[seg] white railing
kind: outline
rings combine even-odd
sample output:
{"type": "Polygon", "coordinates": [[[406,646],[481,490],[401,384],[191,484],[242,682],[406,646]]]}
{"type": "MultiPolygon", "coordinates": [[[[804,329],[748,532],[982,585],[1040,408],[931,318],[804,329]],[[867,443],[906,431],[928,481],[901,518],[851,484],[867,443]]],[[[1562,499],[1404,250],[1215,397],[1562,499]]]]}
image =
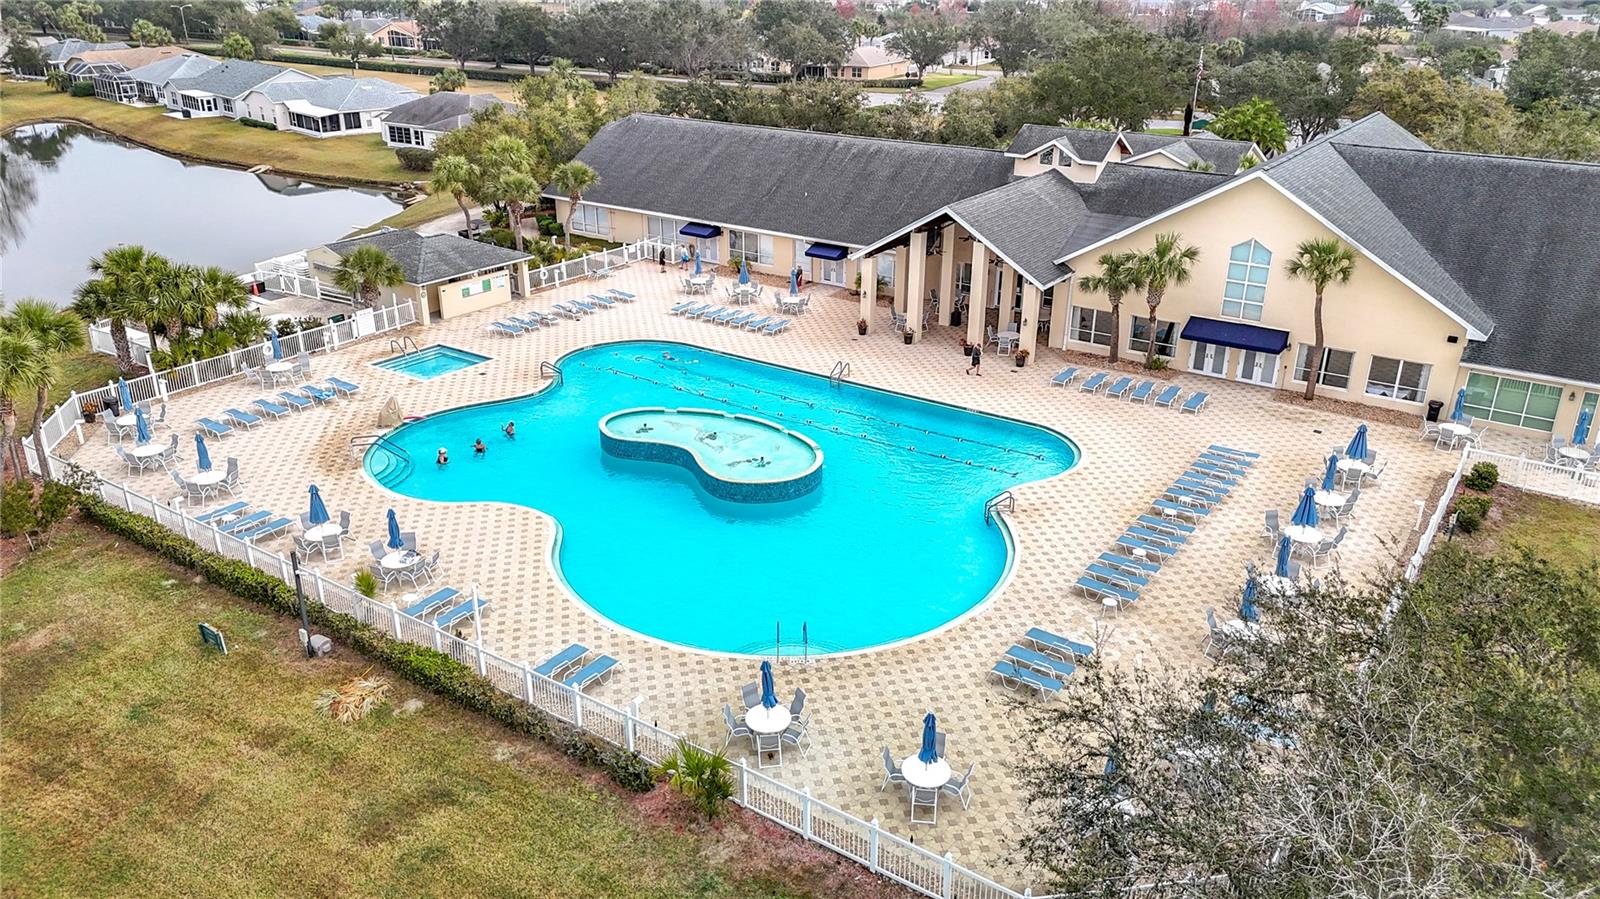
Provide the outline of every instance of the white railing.
{"type": "Polygon", "coordinates": [[[1524,490],[1591,504],[1600,504],[1600,470],[1567,466],[1470,447],[1465,451],[1463,465],[1469,470],[1474,463],[1491,462],[1498,468],[1500,482],[1524,490]]]}
{"type": "MultiPolygon", "coordinates": [[[[111,331],[109,320],[102,320],[89,324],[89,336],[90,348],[97,353],[114,357],[117,353],[111,331]]],[[[127,327],[125,331],[132,361],[136,364],[147,369],[150,367],[150,353],[149,338],[142,329],[127,327]]]]}
{"type": "MultiPolygon", "coordinates": [[[[1404,570],[1404,577],[1409,581],[1417,581],[1424,561],[1451,505],[1456,491],[1464,474],[1470,467],[1467,460],[1467,454],[1463,453],[1442,494],[1420,537],[1416,550],[1408,561],[1404,570]]],[[[1396,595],[1386,611],[1385,620],[1390,620],[1398,610],[1398,605],[1404,596],[1397,590],[1396,595]]]]}
{"type": "Polygon", "coordinates": [[[660,251],[667,250],[669,259],[674,259],[676,243],[653,238],[643,240],[616,248],[601,251],[528,271],[529,291],[535,291],[557,287],[568,281],[607,273],[619,267],[643,260],[656,258],[660,251]]]}
{"type": "MultiPolygon", "coordinates": [[[[136,403],[169,396],[222,381],[242,374],[245,366],[262,366],[270,356],[270,343],[263,342],[219,356],[198,360],[175,368],[127,379],[130,395],[136,403]]],[[[304,351],[309,354],[330,352],[347,343],[368,336],[394,330],[415,322],[415,311],[411,304],[358,310],[347,319],[280,338],[280,346],[286,358],[304,351]]],[[[113,382],[103,387],[71,395],[44,420],[41,430],[47,453],[52,453],[70,435],[74,435],[80,446],[84,441],[82,411],[85,404],[92,403],[103,408],[106,402],[117,397],[119,387],[113,382]]],[[[29,466],[36,473],[42,473],[39,461],[30,440],[25,451],[29,466]]]]}
{"type": "MultiPolygon", "coordinates": [[[[614,745],[635,752],[652,765],[666,760],[682,738],[643,719],[636,703],[620,709],[533,670],[526,662],[507,658],[475,641],[453,634],[303,566],[300,579],[307,598],[333,611],[347,614],[398,639],[434,648],[473,668],[503,692],[614,745]]],[[[922,894],[940,899],[1022,899],[1026,896],[957,863],[951,853],[940,855],[884,830],[875,819],[867,821],[811,796],[808,789],[796,789],[750,768],[741,760],[736,770],[735,801],[759,815],[863,865],[922,894]]],[[[195,520],[183,510],[131,490],[125,485],[95,475],[93,488],[103,500],[127,511],[149,517],[205,549],[248,564],[289,584],[294,580],[290,559],[195,520]]]]}

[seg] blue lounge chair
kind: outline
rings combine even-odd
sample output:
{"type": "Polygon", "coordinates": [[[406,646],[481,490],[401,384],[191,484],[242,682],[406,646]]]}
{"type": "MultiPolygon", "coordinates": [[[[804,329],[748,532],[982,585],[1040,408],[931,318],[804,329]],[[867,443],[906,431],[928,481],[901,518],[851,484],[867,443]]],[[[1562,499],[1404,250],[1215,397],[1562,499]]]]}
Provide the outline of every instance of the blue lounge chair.
{"type": "Polygon", "coordinates": [[[1175,485],[1218,497],[1225,497],[1230,494],[1230,490],[1224,485],[1201,478],[1183,474],[1177,480],[1175,485]]]}
{"type": "Polygon", "coordinates": [[[459,622],[471,617],[487,605],[487,601],[478,599],[470,599],[465,602],[450,608],[436,617],[433,622],[440,629],[448,628],[459,622]]]}
{"type": "Polygon", "coordinates": [[[1260,458],[1262,454],[1232,448],[1222,445],[1212,444],[1207,448],[1211,451],[1239,458],[1242,464],[1253,465],[1253,461],[1260,458]]]}
{"type": "Polygon", "coordinates": [[[202,417],[196,420],[198,425],[209,436],[221,438],[230,434],[234,431],[231,426],[214,420],[208,417],[202,417]]]}
{"type": "Polygon", "coordinates": [[[229,418],[232,422],[248,429],[264,421],[260,416],[252,414],[236,408],[229,408],[224,411],[224,415],[229,418]]]}
{"type": "Polygon", "coordinates": [[[272,512],[263,510],[255,512],[229,523],[217,526],[217,530],[223,533],[233,535],[253,528],[271,517],[272,512]]]}
{"type": "Polygon", "coordinates": [[[1209,394],[1203,391],[1199,391],[1189,396],[1183,403],[1180,408],[1180,412],[1185,412],[1198,413],[1203,409],[1209,398],[1209,394]]]}
{"type": "Polygon", "coordinates": [[[616,659],[606,655],[602,655],[586,664],[575,673],[564,679],[563,684],[581,691],[593,683],[602,682],[608,676],[618,663],[616,659]]]}
{"type": "Polygon", "coordinates": [[[1003,685],[1009,687],[1025,686],[1037,691],[1041,698],[1055,697],[1065,685],[1057,679],[1029,670],[1007,660],[1001,660],[995,664],[991,670],[991,674],[998,677],[1003,685]]]}
{"type": "Polygon", "coordinates": [[[1119,603],[1134,603],[1138,598],[1137,592],[1084,575],[1076,580],[1076,587],[1087,595],[1102,599],[1107,598],[1115,599],[1119,603]]]}
{"type": "Polygon", "coordinates": [[[574,307],[587,313],[597,312],[599,307],[594,304],[581,299],[574,298],[567,301],[569,307],[574,307]]]}
{"type": "Polygon", "coordinates": [[[1115,381],[1105,394],[1112,399],[1123,399],[1130,392],[1133,382],[1133,378],[1129,376],[1122,376],[1115,381]]]}
{"type": "Polygon", "coordinates": [[[1169,547],[1175,552],[1187,543],[1187,538],[1181,535],[1156,531],[1136,525],[1128,526],[1125,533],[1130,536],[1149,543],[1163,544],[1169,547]]]}
{"type": "Polygon", "coordinates": [[[1186,505],[1197,505],[1208,507],[1214,504],[1220,499],[1213,495],[1200,492],[1175,484],[1167,488],[1164,495],[1172,498],[1186,505]]]}
{"type": "Polygon", "coordinates": [[[1155,389],[1155,382],[1150,380],[1145,380],[1135,387],[1129,397],[1130,402],[1139,402],[1148,403],[1155,389]]]}
{"type": "Polygon", "coordinates": [[[1077,367],[1069,367],[1056,374],[1051,380],[1051,386],[1057,386],[1064,387],[1071,383],[1077,376],[1081,370],[1077,367]]]}
{"type": "Polygon", "coordinates": [[[333,392],[312,384],[305,384],[299,388],[303,393],[319,403],[325,403],[330,402],[336,399],[337,395],[333,392]]]}
{"type": "Polygon", "coordinates": [[[1149,578],[1110,566],[1092,562],[1086,569],[1086,573],[1100,580],[1119,585],[1135,590],[1145,588],[1149,583],[1149,578]]]}
{"type": "Polygon", "coordinates": [[[721,313],[727,310],[728,307],[720,306],[713,304],[706,303],[701,305],[697,308],[685,313],[685,317],[693,319],[704,319],[721,313]]]}
{"type": "Polygon", "coordinates": [[[1130,571],[1137,574],[1152,575],[1159,573],[1161,567],[1159,562],[1137,558],[1127,555],[1109,552],[1103,552],[1098,557],[1097,561],[1115,568],[1130,571]]]}
{"type": "Polygon", "coordinates": [[[1241,475],[1247,472],[1248,468],[1237,460],[1231,457],[1206,451],[1200,454],[1197,461],[1205,462],[1213,466],[1235,474],[1241,475]]]}
{"type": "Polygon", "coordinates": [[[430,610],[447,602],[460,595],[460,591],[451,587],[446,587],[438,590],[420,600],[416,603],[402,610],[405,615],[415,618],[420,618],[430,610]]]}
{"type": "Polygon", "coordinates": [[[529,318],[516,315],[507,315],[507,321],[523,327],[526,331],[531,332],[541,329],[543,326],[542,322],[534,318],[529,318]]]}
{"type": "Polygon", "coordinates": [[[608,293],[624,302],[632,302],[636,300],[636,295],[618,288],[613,287],[608,289],[608,293]]]}
{"type": "Polygon", "coordinates": [[[1193,525],[1184,523],[1147,514],[1142,514],[1135,520],[1139,525],[1157,531],[1163,531],[1188,536],[1194,534],[1198,529],[1193,525]]]}
{"type": "Polygon", "coordinates": [[[706,316],[703,320],[708,321],[714,324],[722,324],[731,319],[744,314],[740,309],[730,307],[710,316],[706,316]]]}
{"type": "Polygon", "coordinates": [[[598,294],[590,294],[586,298],[599,306],[605,308],[614,308],[616,304],[615,299],[609,296],[598,294]]]}
{"type": "Polygon", "coordinates": [[[746,322],[758,317],[758,313],[752,312],[740,312],[732,316],[722,319],[719,323],[734,328],[742,327],[746,322]]]}
{"type": "Polygon", "coordinates": [[[559,318],[537,310],[528,310],[527,315],[533,319],[538,321],[543,326],[553,326],[559,323],[559,318]]]}
{"type": "Polygon", "coordinates": [[[1235,469],[1202,459],[1192,463],[1191,469],[1204,473],[1214,478],[1226,479],[1230,483],[1237,483],[1236,476],[1241,473],[1235,469]]]}
{"type": "Polygon", "coordinates": [[[1080,391],[1090,393],[1095,393],[1104,385],[1109,376],[1104,372],[1096,372],[1087,379],[1080,387],[1080,391]]]}
{"type": "Polygon", "coordinates": [[[746,322],[743,326],[746,330],[753,332],[759,331],[776,319],[773,316],[767,315],[746,322]]]}
{"type": "Polygon", "coordinates": [[[1202,518],[1210,515],[1210,509],[1199,506],[1190,506],[1165,499],[1158,499],[1152,502],[1152,507],[1170,513],[1189,516],[1195,518],[1202,518]]]}
{"type": "Polygon", "coordinates": [[[516,337],[521,336],[525,329],[515,325],[502,321],[493,321],[487,327],[487,329],[504,336],[516,337]]]}
{"type": "Polygon", "coordinates": [[[1073,674],[1076,667],[1072,663],[1048,656],[1038,651],[1015,643],[1006,651],[1006,656],[1020,666],[1028,668],[1050,677],[1064,678],[1073,674]]]}
{"type": "Polygon", "coordinates": [[[279,517],[242,532],[234,532],[233,536],[251,542],[275,535],[288,528],[293,523],[292,519],[285,517],[279,517]]]}
{"type": "Polygon", "coordinates": [[[328,385],[336,392],[346,396],[350,396],[360,391],[360,386],[337,377],[329,376],[325,380],[328,385]]]}
{"type": "Polygon", "coordinates": [[[791,324],[791,319],[783,319],[766,325],[762,328],[762,332],[770,336],[774,336],[783,331],[791,324]]]}
{"type": "Polygon", "coordinates": [[[291,412],[291,408],[263,399],[257,399],[252,403],[259,411],[276,419],[282,417],[291,412]]]}
{"type": "Polygon", "coordinates": [[[589,650],[583,645],[574,643],[569,645],[543,662],[533,669],[534,673],[550,678],[559,678],[562,673],[575,665],[580,665],[584,657],[588,654],[589,650]]]}
{"type": "Polygon", "coordinates": [[[248,508],[249,503],[241,501],[236,501],[224,506],[210,510],[195,517],[198,522],[205,523],[240,512],[248,508]]]}
{"type": "Polygon", "coordinates": [[[1023,638],[1046,653],[1055,652],[1068,657],[1081,659],[1086,658],[1093,654],[1094,646],[1071,640],[1038,627],[1032,627],[1026,633],[1023,638]]]}
{"type": "Polygon", "coordinates": [[[1131,535],[1124,534],[1117,538],[1114,545],[1129,551],[1138,550],[1143,552],[1148,556],[1153,556],[1164,561],[1174,553],[1172,547],[1163,544],[1146,541],[1131,535]]]}
{"type": "Polygon", "coordinates": [[[1176,385],[1169,385],[1155,397],[1153,401],[1156,405],[1170,408],[1177,400],[1181,393],[1181,388],[1176,385]]]}
{"type": "Polygon", "coordinates": [[[291,407],[297,411],[302,411],[314,405],[313,400],[303,396],[287,391],[281,391],[276,395],[291,407]]]}
{"type": "Polygon", "coordinates": [[[682,314],[688,310],[693,308],[699,304],[695,301],[690,300],[678,303],[668,310],[669,314],[676,315],[682,314]]]}
{"type": "Polygon", "coordinates": [[[577,320],[581,318],[584,312],[581,309],[558,302],[552,302],[552,308],[556,310],[557,314],[568,319],[577,320]]]}

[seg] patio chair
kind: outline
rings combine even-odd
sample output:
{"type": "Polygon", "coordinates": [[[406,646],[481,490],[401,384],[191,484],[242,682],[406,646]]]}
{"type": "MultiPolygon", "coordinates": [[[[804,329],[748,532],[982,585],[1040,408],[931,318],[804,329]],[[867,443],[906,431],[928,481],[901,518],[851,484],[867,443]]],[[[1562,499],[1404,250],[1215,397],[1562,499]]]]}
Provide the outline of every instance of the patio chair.
{"type": "Polygon", "coordinates": [[[1079,388],[1081,392],[1090,393],[1095,393],[1104,386],[1109,376],[1106,372],[1097,371],[1086,380],[1079,388]]]}
{"type": "Polygon", "coordinates": [[[984,346],[998,343],[997,332],[993,326],[985,325],[985,332],[984,346]]]}
{"type": "Polygon", "coordinates": [[[728,731],[724,744],[724,749],[737,737],[749,738],[753,732],[748,726],[741,723],[736,717],[730,705],[725,703],[723,709],[724,721],[728,731]]]}
{"type": "Polygon", "coordinates": [[[946,756],[947,736],[946,732],[942,731],[936,731],[935,738],[935,751],[936,755],[942,758],[946,756]]]}
{"type": "Polygon", "coordinates": [[[380,540],[373,540],[369,545],[369,550],[374,560],[381,561],[387,551],[384,541],[380,540]]]}
{"type": "MultiPolygon", "coordinates": [[[[163,428],[171,429],[167,419],[168,405],[163,402],[160,406],[158,411],[154,416],[150,417],[149,423],[152,429],[163,428]]],[[[148,417],[149,413],[148,407],[146,411],[148,417]]]]}
{"type": "Polygon", "coordinates": [[[328,559],[333,558],[335,553],[342,560],[342,534],[329,534],[320,539],[321,549],[324,559],[328,559]]]}
{"type": "Polygon", "coordinates": [[[797,688],[789,706],[791,719],[795,721],[802,721],[806,700],[806,694],[803,688],[797,688]]]}
{"type": "Polygon", "coordinates": [[[263,375],[262,371],[247,364],[243,364],[242,370],[246,380],[256,382],[258,385],[263,384],[263,375]]]}
{"type": "Polygon", "coordinates": [[[232,427],[228,425],[214,420],[208,417],[200,417],[196,422],[200,429],[205,432],[207,436],[219,438],[229,435],[233,432],[232,427]]]}
{"type": "Polygon", "coordinates": [[[1383,473],[1386,469],[1388,463],[1386,460],[1383,465],[1373,469],[1361,473],[1358,483],[1358,488],[1370,481],[1376,483],[1381,482],[1381,478],[1383,473]]]}
{"type": "Polygon", "coordinates": [[[1121,376],[1107,389],[1106,396],[1115,399],[1123,399],[1131,390],[1133,383],[1133,378],[1129,376],[1121,376]]]}
{"type": "Polygon", "coordinates": [[[124,429],[117,425],[114,421],[112,415],[108,412],[102,420],[106,432],[108,446],[122,440],[124,435],[124,429]]]}
{"type": "Polygon", "coordinates": [[[1440,427],[1439,422],[1431,422],[1424,420],[1421,425],[1418,437],[1418,441],[1425,441],[1431,438],[1437,441],[1440,431],[1440,427]]]}
{"type": "Polygon", "coordinates": [[[1331,538],[1325,539],[1310,549],[1313,565],[1320,565],[1322,559],[1332,557],[1337,560],[1339,547],[1347,535],[1348,528],[1342,525],[1338,532],[1331,538]]]}
{"type": "Polygon", "coordinates": [[[1469,446],[1475,447],[1479,445],[1491,426],[1486,422],[1483,426],[1474,431],[1472,431],[1462,437],[1461,441],[1465,443],[1469,446]]]}
{"type": "Polygon", "coordinates": [[[1002,335],[997,339],[996,354],[1003,356],[1014,354],[1019,339],[1002,335]]]}
{"type": "Polygon", "coordinates": [[[911,823],[937,824],[939,789],[926,789],[913,786],[911,793],[911,823]],[[931,816],[925,817],[919,817],[919,809],[926,810],[925,814],[931,812],[931,816]]]}
{"type": "Polygon", "coordinates": [[[309,354],[302,349],[295,357],[291,372],[293,376],[297,378],[309,376],[311,369],[311,360],[309,354]]]}
{"type": "Polygon", "coordinates": [[[341,536],[349,534],[352,517],[351,519],[351,513],[347,510],[342,510],[339,514],[339,518],[340,532],[341,536]]]}
{"type": "Polygon", "coordinates": [[[401,537],[403,548],[410,551],[415,552],[417,544],[417,536],[415,532],[402,532],[401,537]]]}
{"type": "Polygon", "coordinates": [[[581,666],[583,660],[587,655],[589,650],[581,644],[573,643],[546,659],[533,669],[534,673],[548,678],[559,679],[562,673],[575,666],[581,666]]]}
{"type": "Polygon", "coordinates": [[[1095,651],[1093,646],[1066,638],[1038,627],[1032,627],[1024,634],[1024,640],[1033,644],[1035,648],[1047,654],[1054,654],[1067,660],[1088,658],[1095,651]]]}
{"type": "Polygon", "coordinates": [[[324,546],[320,540],[309,540],[300,535],[292,535],[292,540],[295,550],[299,552],[302,557],[308,559],[314,553],[320,554],[324,553],[324,546]]]}
{"type": "Polygon", "coordinates": [[[1209,394],[1203,391],[1197,391],[1189,396],[1179,408],[1180,412],[1189,412],[1198,414],[1204,407],[1209,399],[1209,394]]]}
{"type": "Polygon", "coordinates": [[[564,684],[577,690],[582,691],[592,684],[601,683],[607,678],[618,664],[617,660],[607,655],[602,655],[585,665],[576,672],[565,679],[564,684]]]}
{"type": "Polygon", "coordinates": [[[1360,486],[1358,485],[1347,497],[1344,503],[1339,508],[1332,511],[1332,515],[1336,521],[1342,522],[1346,519],[1353,516],[1357,502],[1360,496],[1360,486]]]}
{"type": "Polygon", "coordinates": [[[1159,406],[1170,408],[1174,405],[1181,394],[1181,388],[1176,385],[1167,385],[1152,401],[1159,406]]]}
{"type": "Polygon", "coordinates": [[[1216,620],[1214,608],[1208,607],[1206,611],[1207,635],[1202,645],[1202,652],[1211,657],[1214,651],[1224,655],[1236,648],[1235,643],[1238,638],[1244,635],[1244,626],[1242,621],[1238,622],[1238,627],[1219,626],[1216,620]]]}
{"type": "Polygon", "coordinates": [[[1129,396],[1129,401],[1133,402],[1148,403],[1154,392],[1156,385],[1154,381],[1146,380],[1140,383],[1132,392],[1129,396]]]}
{"type": "Polygon", "coordinates": [[[1560,450],[1568,445],[1565,437],[1555,436],[1551,440],[1545,447],[1545,456],[1543,461],[1548,464],[1561,464],[1565,458],[1560,454],[1560,450]]]}
{"type": "Polygon", "coordinates": [[[804,723],[795,720],[780,735],[780,745],[792,746],[799,751],[802,757],[806,755],[809,748],[809,727],[804,723]]]}
{"type": "Polygon", "coordinates": [[[442,550],[436,549],[432,555],[423,559],[420,568],[419,575],[427,580],[432,586],[434,574],[437,569],[439,563],[442,550]]]}
{"type": "Polygon", "coordinates": [[[228,457],[223,480],[218,483],[219,487],[228,491],[231,496],[235,494],[235,488],[240,486],[239,464],[237,457],[228,457]]]}
{"type": "Polygon", "coordinates": [[[901,769],[888,747],[884,746],[881,750],[882,758],[885,771],[885,777],[883,783],[880,787],[880,794],[891,784],[898,784],[906,782],[901,769]]]}
{"type": "Polygon", "coordinates": [[[1050,382],[1051,386],[1065,387],[1070,384],[1072,380],[1076,378],[1080,371],[1078,367],[1070,367],[1053,376],[1050,382]]]}
{"type": "Polygon", "coordinates": [[[1280,510],[1272,509],[1264,512],[1264,528],[1263,537],[1275,544],[1281,539],[1282,533],[1280,510]]]}
{"type": "Polygon", "coordinates": [[[973,796],[971,789],[971,782],[974,774],[976,762],[971,762],[964,774],[953,778],[940,788],[942,792],[960,801],[963,810],[968,810],[973,796]]]}

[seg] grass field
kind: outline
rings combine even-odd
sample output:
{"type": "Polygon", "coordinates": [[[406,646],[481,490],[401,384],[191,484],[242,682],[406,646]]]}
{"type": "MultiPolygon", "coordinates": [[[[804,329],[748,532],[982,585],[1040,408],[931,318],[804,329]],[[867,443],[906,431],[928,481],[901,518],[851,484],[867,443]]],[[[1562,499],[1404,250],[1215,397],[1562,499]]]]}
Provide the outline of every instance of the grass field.
{"type": "Polygon", "coordinates": [[[73,119],[172,154],[247,167],[266,164],[281,172],[316,178],[392,183],[416,180],[419,175],[402,170],[393,151],[376,135],[317,139],[294,134],[247,127],[222,117],[186,120],[165,117],[163,108],[136,108],[91,97],[74,98],[36,82],[7,82],[0,86],[0,131],[24,122],[58,119],[73,119]]]}
{"type": "Polygon", "coordinates": [[[1458,533],[1453,539],[1464,544],[1475,552],[1486,555],[1500,554],[1516,546],[1527,546],[1541,556],[1569,568],[1583,569],[1600,556],[1600,508],[1589,506],[1511,488],[1499,487],[1492,492],[1494,503],[1479,531],[1471,535],[1458,533]]]}
{"type": "Polygon", "coordinates": [[[959,74],[937,73],[924,76],[922,90],[934,90],[978,80],[980,76],[971,74],[959,74]]]}
{"type": "MultiPolygon", "coordinates": [[[[60,362],[61,373],[50,393],[47,413],[64,400],[75,390],[80,391],[101,387],[118,376],[114,358],[86,349],[77,354],[63,358],[60,362]]],[[[34,394],[16,398],[17,432],[20,437],[32,434],[32,419],[35,405],[34,394]]]]}
{"type": "Polygon", "coordinates": [[[7,786],[0,807],[0,875],[9,896],[241,896],[296,895],[647,897],[903,896],[765,826],[753,831],[741,818],[711,828],[690,820],[665,790],[636,798],[539,745],[395,680],[389,703],[358,724],[335,724],[312,709],[318,693],[369,670],[368,662],[345,653],[310,663],[301,654],[290,621],[261,612],[95,529],[71,524],[4,578],[0,668],[6,691],[6,738],[0,745],[0,774],[7,786]],[[202,620],[221,628],[230,646],[226,657],[201,647],[195,627],[202,620]]]}

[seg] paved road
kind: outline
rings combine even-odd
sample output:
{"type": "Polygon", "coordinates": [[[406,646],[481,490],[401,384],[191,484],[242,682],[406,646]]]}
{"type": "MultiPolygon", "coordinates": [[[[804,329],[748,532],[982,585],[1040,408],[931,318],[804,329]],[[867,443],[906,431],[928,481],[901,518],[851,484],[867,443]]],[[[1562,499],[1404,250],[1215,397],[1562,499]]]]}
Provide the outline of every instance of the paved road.
{"type": "MultiPolygon", "coordinates": [[[[990,88],[999,76],[993,73],[981,73],[978,79],[931,90],[921,91],[920,95],[936,108],[941,107],[945,98],[951,93],[957,91],[984,90],[990,88]]],[[[905,91],[865,93],[868,107],[876,107],[901,102],[910,92],[905,91]]],[[[967,74],[967,70],[956,70],[961,74],[967,74]]]]}

